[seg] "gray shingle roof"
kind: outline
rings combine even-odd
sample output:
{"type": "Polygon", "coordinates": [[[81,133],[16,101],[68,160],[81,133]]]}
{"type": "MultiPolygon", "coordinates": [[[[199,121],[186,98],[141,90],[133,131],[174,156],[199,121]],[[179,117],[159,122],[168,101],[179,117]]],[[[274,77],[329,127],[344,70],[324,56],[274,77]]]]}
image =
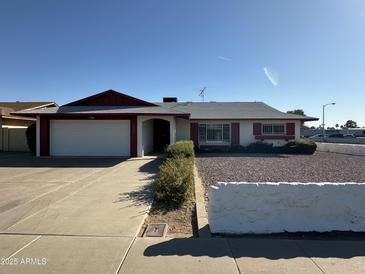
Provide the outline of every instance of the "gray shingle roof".
{"type": "Polygon", "coordinates": [[[55,114],[142,114],[155,114],[178,115],[190,115],[190,119],[276,119],[300,120],[307,121],[319,120],[317,118],[306,116],[284,113],[269,106],[261,102],[209,102],[205,103],[189,102],[181,102],[179,103],[154,103],[159,106],[66,106],[46,108],[31,110],[24,110],[15,113],[19,115],[32,116],[46,114],[54,115],[55,114]]]}
{"type": "Polygon", "coordinates": [[[208,102],[204,103],[192,102],[184,102],[180,103],[156,103],[165,108],[178,111],[186,112],[191,114],[190,119],[278,119],[311,120],[318,120],[317,118],[306,116],[285,113],[273,108],[262,102],[208,102]]]}

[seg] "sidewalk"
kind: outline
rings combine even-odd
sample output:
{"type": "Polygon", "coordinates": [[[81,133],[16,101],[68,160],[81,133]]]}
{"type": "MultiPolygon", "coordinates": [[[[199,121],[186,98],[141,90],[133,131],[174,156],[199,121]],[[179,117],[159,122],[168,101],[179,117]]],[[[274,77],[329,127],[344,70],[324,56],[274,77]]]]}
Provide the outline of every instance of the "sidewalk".
{"type": "Polygon", "coordinates": [[[258,239],[226,238],[210,238],[206,239],[200,238],[162,239],[137,238],[128,253],[126,258],[121,267],[119,274],[124,273],[233,273],[334,273],[365,273],[365,241],[340,241],[306,240],[258,239]]]}

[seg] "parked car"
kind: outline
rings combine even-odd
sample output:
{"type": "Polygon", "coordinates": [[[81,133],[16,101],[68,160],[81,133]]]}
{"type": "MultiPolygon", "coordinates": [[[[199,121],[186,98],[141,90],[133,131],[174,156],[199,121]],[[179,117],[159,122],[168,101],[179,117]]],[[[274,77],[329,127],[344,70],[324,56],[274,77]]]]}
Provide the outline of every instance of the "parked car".
{"type": "MultiPolygon", "coordinates": [[[[316,139],[323,138],[323,134],[316,134],[314,135],[309,137],[309,139],[316,139]]],[[[325,138],[329,137],[327,136],[329,135],[325,134],[325,138]]]]}
{"type": "Polygon", "coordinates": [[[344,138],[355,138],[358,137],[354,134],[344,134],[344,138]]]}
{"type": "Polygon", "coordinates": [[[329,137],[330,138],[344,138],[344,134],[338,133],[334,134],[330,134],[329,137]]]}

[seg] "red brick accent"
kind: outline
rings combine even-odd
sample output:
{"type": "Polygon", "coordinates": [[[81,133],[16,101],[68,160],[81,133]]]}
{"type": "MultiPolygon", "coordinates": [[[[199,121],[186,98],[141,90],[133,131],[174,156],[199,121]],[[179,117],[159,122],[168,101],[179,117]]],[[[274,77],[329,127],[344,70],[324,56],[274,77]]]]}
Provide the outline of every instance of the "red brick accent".
{"type": "Polygon", "coordinates": [[[49,148],[49,135],[50,130],[49,125],[50,123],[48,118],[46,117],[42,117],[41,115],[40,120],[40,156],[48,156],[50,155],[49,148]]]}
{"type": "Polygon", "coordinates": [[[232,123],[231,126],[231,144],[234,145],[239,145],[240,143],[240,124],[238,123],[232,123]]]}
{"type": "Polygon", "coordinates": [[[262,124],[260,123],[253,123],[253,135],[257,136],[262,134],[261,131],[262,131],[261,127],[262,129],[262,124]]]}
{"type": "Polygon", "coordinates": [[[134,117],[130,119],[130,156],[133,157],[137,157],[137,119],[138,118],[134,117]]]}
{"type": "Polygon", "coordinates": [[[195,148],[198,148],[199,144],[198,139],[198,123],[191,123],[190,126],[190,139],[193,141],[195,148]]]}
{"type": "Polygon", "coordinates": [[[286,134],[289,135],[295,135],[295,123],[287,123],[286,126],[286,134]]]}

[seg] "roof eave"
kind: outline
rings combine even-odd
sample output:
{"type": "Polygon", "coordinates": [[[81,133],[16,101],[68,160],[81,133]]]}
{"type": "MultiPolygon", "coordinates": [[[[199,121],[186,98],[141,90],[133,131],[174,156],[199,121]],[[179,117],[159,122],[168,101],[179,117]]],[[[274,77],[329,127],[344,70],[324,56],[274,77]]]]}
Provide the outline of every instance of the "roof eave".
{"type": "Polygon", "coordinates": [[[59,116],[110,116],[123,115],[127,116],[136,115],[144,116],[149,115],[153,116],[154,115],[161,115],[185,117],[189,118],[191,114],[187,113],[167,113],[163,112],[157,113],[137,113],[133,112],[127,113],[97,113],[93,112],[83,113],[80,112],[76,113],[64,113],[60,112],[54,113],[20,113],[14,112],[16,113],[11,113],[11,114],[19,116],[28,117],[45,116],[54,116],[52,117],[59,116]]]}
{"type": "Polygon", "coordinates": [[[203,117],[198,118],[190,117],[192,121],[193,120],[291,120],[310,121],[318,121],[319,119],[320,118],[310,117],[300,117],[296,118],[296,117],[285,118],[265,117],[250,118],[246,118],[238,117],[240,118],[235,117],[225,118],[217,117],[201,118],[203,117]]]}
{"type": "Polygon", "coordinates": [[[1,117],[5,119],[18,120],[25,120],[34,121],[35,119],[35,117],[23,116],[25,117],[19,117],[20,115],[13,116],[7,115],[2,115],[1,117]]]}

